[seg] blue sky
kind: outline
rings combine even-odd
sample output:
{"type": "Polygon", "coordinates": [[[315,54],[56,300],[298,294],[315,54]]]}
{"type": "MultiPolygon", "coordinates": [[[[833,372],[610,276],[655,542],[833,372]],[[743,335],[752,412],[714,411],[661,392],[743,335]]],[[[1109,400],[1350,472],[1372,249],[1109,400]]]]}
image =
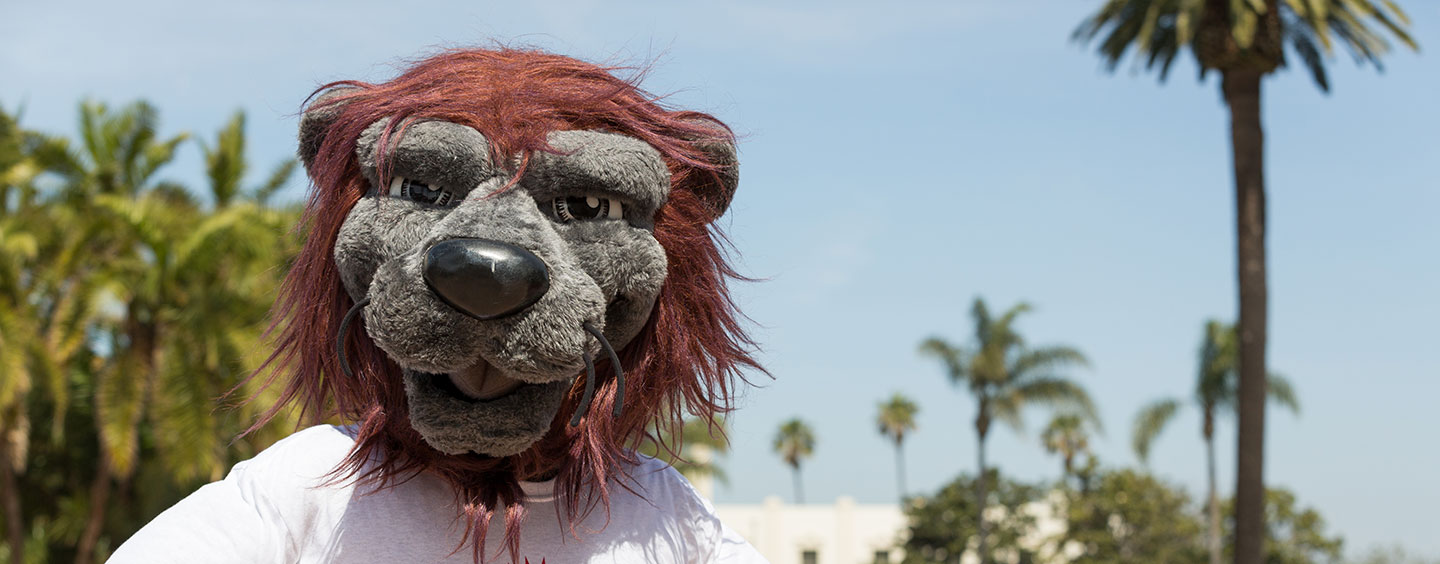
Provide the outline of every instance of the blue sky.
{"type": "MultiPolygon", "coordinates": [[[[754,320],[774,381],[748,393],[734,419],[731,485],[718,493],[721,502],[755,502],[769,494],[790,495],[788,470],[769,449],[778,422],[797,415],[816,427],[820,445],[803,471],[809,500],[893,501],[895,488],[892,452],[873,424],[877,402],[898,390],[920,403],[919,428],[906,444],[911,488],[923,493],[974,467],[973,406],[915,346],[928,335],[966,339],[969,303],[979,294],[997,310],[1024,299],[1037,307],[1020,326],[1033,343],[1067,343],[1085,351],[1094,367],[1073,373],[1099,402],[1106,430],[1094,447],[1106,465],[1135,465],[1127,443],[1131,417],[1146,401],[1189,395],[1202,322],[1234,316],[1233,228],[1227,121],[1215,79],[1200,84],[1187,60],[1164,85],[1127,66],[1107,75],[1092,51],[1068,41],[1071,30],[1098,1],[872,3],[663,2],[421,3],[267,1],[208,3],[139,0],[122,3],[9,3],[0,19],[0,105],[24,104],[27,127],[73,133],[77,101],[87,96],[117,104],[144,97],[159,105],[165,129],[210,137],[235,109],[246,109],[256,176],[294,151],[295,112],[314,86],[336,79],[384,80],[408,59],[440,47],[502,42],[536,46],[598,62],[655,63],[645,85],[681,106],[712,112],[741,132],[742,186],[727,221],[747,274],[768,280],[738,287],[739,301],[754,320]]],[[[1332,61],[1334,92],[1323,96],[1304,74],[1288,71],[1264,83],[1270,213],[1271,366],[1295,382],[1304,408],[1301,416],[1271,411],[1266,478],[1319,509],[1352,550],[1396,542],[1440,556],[1436,526],[1440,369],[1436,348],[1440,279],[1440,165],[1440,70],[1432,55],[1396,52],[1382,74],[1356,67],[1343,52],[1332,61]]],[[[989,461],[1021,480],[1054,479],[1061,464],[1037,443],[1048,414],[1035,410],[1023,435],[1001,428],[991,435],[989,461]]],[[[1163,435],[1151,458],[1153,471],[1201,495],[1205,478],[1197,415],[1191,410],[1163,435]]],[[[1440,2],[1407,0],[1421,49],[1440,48],[1440,2]]],[[[1220,424],[1220,474],[1223,492],[1233,488],[1233,419],[1220,424]]],[[[162,176],[199,184],[199,152],[191,145],[162,176]]],[[[304,188],[298,177],[286,194],[297,198],[304,188]]]]}

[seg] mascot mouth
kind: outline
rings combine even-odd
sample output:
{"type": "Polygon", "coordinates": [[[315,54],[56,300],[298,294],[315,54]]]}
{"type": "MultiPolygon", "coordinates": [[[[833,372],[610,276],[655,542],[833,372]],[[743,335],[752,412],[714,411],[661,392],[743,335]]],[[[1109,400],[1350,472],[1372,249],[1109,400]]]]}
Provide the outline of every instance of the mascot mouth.
{"type": "Polygon", "coordinates": [[[503,372],[481,358],[474,366],[451,373],[431,375],[435,380],[436,387],[461,399],[467,399],[475,401],[489,401],[502,398],[513,393],[526,383],[520,380],[506,376],[503,372]]]}
{"type": "MultiPolygon", "coordinates": [[[[561,406],[574,380],[568,377],[542,382],[531,382],[511,377],[482,357],[469,367],[448,374],[405,370],[403,379],[413,427],[433,447],[448,454],[476,453],[487,456],[506,456],[518,454],[543,437],[550,427],[550,422],[561,406]]],[[[624,405],[625,377],[618,354],[603,333],[588,321],[580,327],[594,338],[611,363],[615,382],[612,417],[620,417],[624,405]]],[[[582,352],[584,367],[584,391],[568,424],[576,428],[585,416],[595,395],[597,381],[594,360],[589,352],[582,352]]],[[[372,301],[367,297],[356,302],[342,319],[336,339],[336,355],[345,377],[354,378],[345,355],[345,330],[372,301]]]]}

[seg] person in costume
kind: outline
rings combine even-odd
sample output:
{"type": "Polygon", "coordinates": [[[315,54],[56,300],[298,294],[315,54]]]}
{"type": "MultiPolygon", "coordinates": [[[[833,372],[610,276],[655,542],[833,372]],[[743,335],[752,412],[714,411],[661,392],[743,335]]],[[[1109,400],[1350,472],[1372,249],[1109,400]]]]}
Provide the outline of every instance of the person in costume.
{"type": "Polygon", "coordinates": [[[416,63],[392,81],[376,84],[348,81],[322,86],[300,119],[299,154],[313,184],[302,221],[307,235],[274,308],[271,333],[277,345],[265,371],[282,396],[266,418],[295,405],[307,421],[340,420],[344,425],[317,425],[292,434],[162,513],[119,548],[110,562],[738,562],[764,561],[672,467],[633,451],[638,444],[673,435],[687,415],[709,421],[728,412],[743,369],[760,369],[725,282],[734,277],[715,221],[727,208],[739,180],[734,136],[726,125],[704,113],[672,109],[607,68],[531,49],[450,50],[416,63]]]}

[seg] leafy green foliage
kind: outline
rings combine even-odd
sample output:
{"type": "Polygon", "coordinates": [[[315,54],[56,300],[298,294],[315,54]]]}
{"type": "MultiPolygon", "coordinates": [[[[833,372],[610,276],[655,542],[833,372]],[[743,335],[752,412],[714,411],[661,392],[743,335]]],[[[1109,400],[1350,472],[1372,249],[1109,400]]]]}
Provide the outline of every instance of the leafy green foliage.
{"type": "MultiPolygon", "coordinates": [[[[238,408],[221,408],[215,401],[241,384],[258,365],[265,314],[295,245],[288,235],[299,209],[268,206],[261,195],[284,184],[294,164],[282,165],[249,198],[214,207],[202,206],[189,188],[156,179],[189,135],[160,136],[156,109],[141,101],[115,109],[89,101],[80,106],[80,142],[23,130],[10,115],[0,111],[0,414],[5,423],[0,452],[9,472],[1,500],[18,502],[20,518],[0,517],[24,530],[7,530],[6,545],[23,545],[27,561],[96,561],[158,512],[291,430],[292,421],[285,418],[236,442],[273,393],[238,408]]],[[[246,169],[238,117],[220,136],[229,153],[227,166],[211,168],[209,191],[217,205],[246,169]]],[[[260,393],[249,384],[236,397],[260,393]]]]}
{"type": "Polygon", "coordinates": [[[1081,482],[1087,485],[1080,490],[1068,490],[1065,500],[1068,529],[1062,540],[1068,550],[1079,550],[1074,563],[1091,564],[1133,562],[1199,563],[1206,560],[1202,540],[1203,524],[1185,491],[1160,481],[1147,473],[1133,470],[1098,471],[1093,465],[1081,471],[1081,482]]]}
{"type": "MultiPolygon", "coordinates": [[[[1312,508],[1301,507],[1293,493],[1282,488],[1266,488],[1264,524],[1265,524],[1264,561],[1268,564],[1305,564],[1321,562],[1338,562],[1342,554],[1343,542],[1342,537],[1326,534],[1324,518],[1312,508]]],[[[1226,538],[1233,539],[1234,518],[1227,518],[1225,525],[1226,538]]],[[[1225,515],[1233,516],[1234,505],[1233,500],[1227,500],[1223,505],[1225,515]]],[[[1227,556],[1232,553],[1231,546],[1227,546],[1227,556]]]]}
{"type": "MultiPolygon", "coordinates": [[[[910,524],[905,546],[905,563],[958,562],[965,551],[973,552],[977,546],[978,529],[975,517],[979,511],[976,484],[972,476],[963,474],[944,486],[934,496],[914,498],[904,509],[910,524]]],[[[1012,556],[1020,562],[1032,562],[1037,555],[1032,548],[1022,546],[1021,539],[1036,525],[1033,513],[1025,509],[1026,505],[1040,500],[1043,491],[1036,487],[1002,479],[992,470],[986,481],[990,486],[986,495],[987,543],[993,554],[1012,556]]]]}

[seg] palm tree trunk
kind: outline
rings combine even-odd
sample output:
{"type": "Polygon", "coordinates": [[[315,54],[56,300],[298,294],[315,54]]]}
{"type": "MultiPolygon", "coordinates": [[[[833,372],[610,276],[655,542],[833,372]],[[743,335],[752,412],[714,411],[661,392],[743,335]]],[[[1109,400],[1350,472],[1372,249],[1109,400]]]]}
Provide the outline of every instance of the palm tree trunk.
{"type": "Polygon", "coordinates": [[[902,445],[902,441],[896,441],[896,453],[897,475],[899,498],[902,504],[906,496],[905,473],[902,445]]]}
{"type": "Polygon", "coordinates": [[[99,459],[94,480],[91,485],[89,513],[84,531],[77,545],[75,564],[92,564],[94,559],[93,552],[103,526],[111,487],[111,468],[108,450],[101,444],[99,459]]]}
{"type": "Polygon", "coordinates": [[[987,547],[987,535],[988,529],[984,515],[987,503],[987,477],[985,455],[985,442],[988,429],[988,421],[982,417],[977,417],[978,445],[978,459],[979,471],[976,481],[977,519],[978,541],[977,554],[980,564],[986,564],[990,561],[987,547]]]}
{"type": "Polygon", "coordinates": [[[792,466],[796,499],[796,503],[803,505],[804,503],[802,484],[799,464],[792,466]]]}
{"type": "Polygon", "coordinates": [[[1221,521],[1216,479],[1216,464],[1213,435],[1213,413],[1207,411],[1205,418],[1205,438],[1207,453],[1208,481],[1209,488],[1208,492],[1209,542],[1210,564],[1221,564],[1222,557],[1221,530],[1221,521]]]}
{"type": "Polygon", "coordinates": [[[1238,454],[1237,459],[1235,564],[1260,564],[1262,555],[1264,490],[1263,471],[1266,381],[1267,293],[1265,245],[1265,205],[1262,128],[1261,123],[1261,71],[1239,69],[1224,71],[1222,87],[1230,112],[1236,195],[1239,316],[1238,454]]]}
{"type": "Polygon", "coordinates": [[[9,549],[9,563],[20,564],[25,561],[23,519],[19,497],[19,491],[15,475],[15,466],[8,444],[0,444],[0,501],[3,505],[6,525],[6,536],[9,549]]]}

